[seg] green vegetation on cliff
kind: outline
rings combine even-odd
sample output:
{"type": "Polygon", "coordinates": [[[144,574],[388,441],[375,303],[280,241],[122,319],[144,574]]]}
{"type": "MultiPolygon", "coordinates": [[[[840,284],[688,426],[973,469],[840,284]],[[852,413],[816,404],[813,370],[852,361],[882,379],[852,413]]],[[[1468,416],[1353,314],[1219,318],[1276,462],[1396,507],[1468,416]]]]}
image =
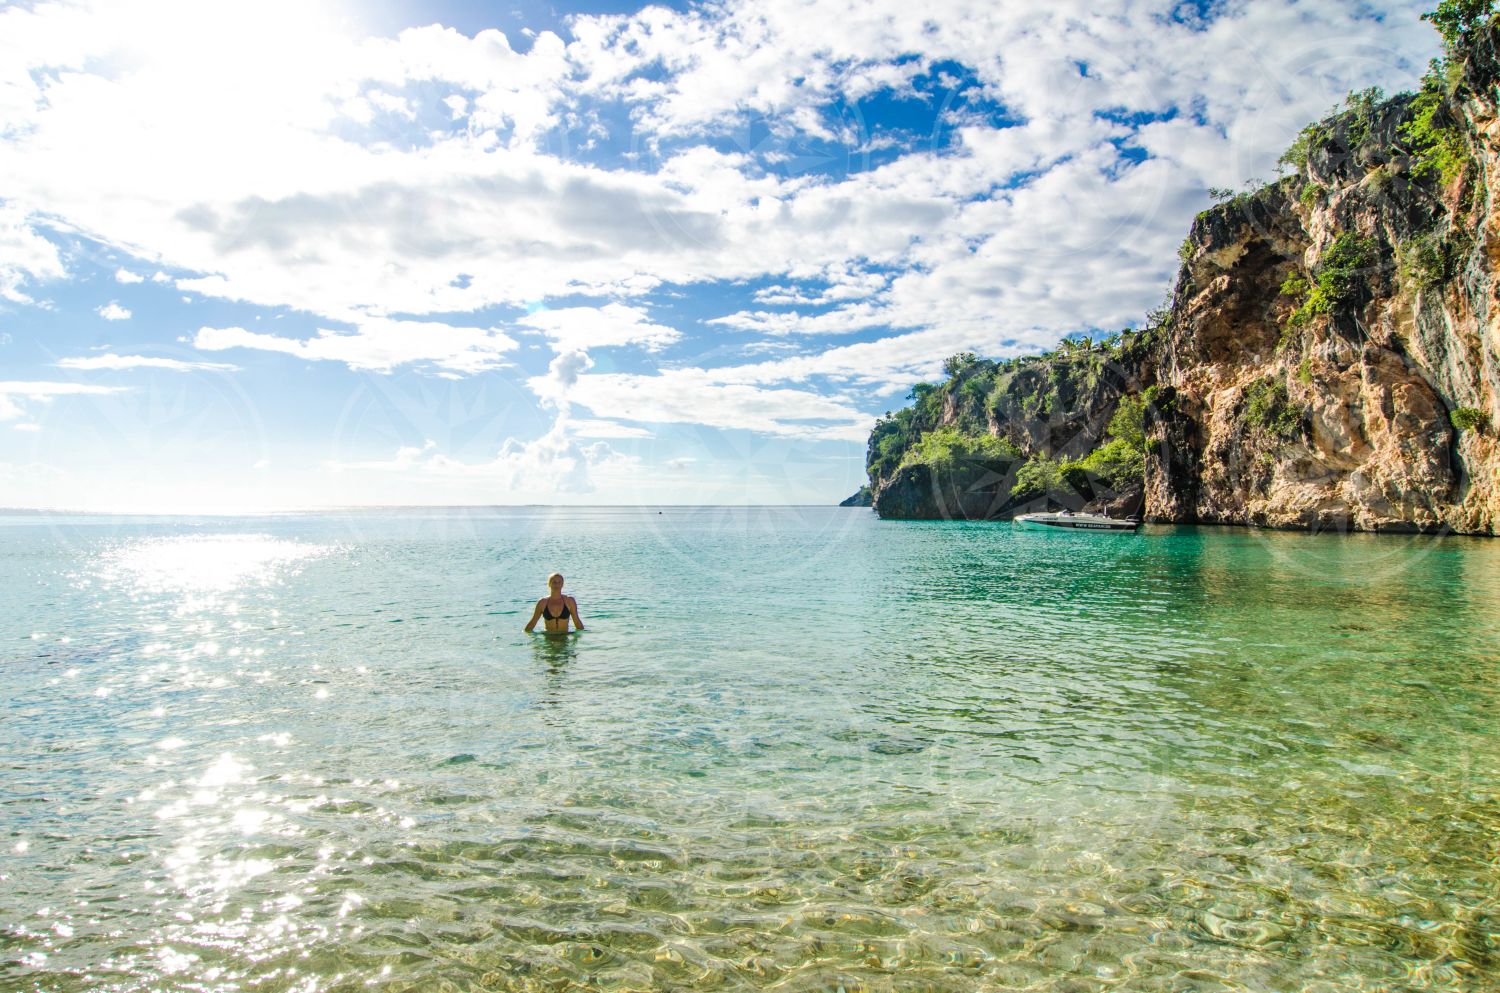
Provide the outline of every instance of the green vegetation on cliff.
{"type": "Polygon", "coordinates": [[[1429,232],[1413,239],[1400,247],[1403,275],[1424,291],[1438,289],[1457,278],[1466,257],[1473,248],[1473,236],[1466,231],[1455,230],[1447,232],[1429,232]]]}
{"type": "Polygon", "coordinates": [[[1120,397],[1107,430],[1109,439],[1080,459],[1065,461],[1039,453],[1028,459],[1018,472],[1011,494],[1021,499],[1034,499],[1062,492],[1070,492],[1081,495],[1095,492],[1100,487],[1118,491],[1143,483],[1146,448],[1144,425],[1144,400],[1139,394],[1120,397]]]}
{"type": "Polygon", "coordinates": [[[1314,155],[1335,144],[1347,149],[1355,148],[1369,140],[1378,121],[1385,97],[1379,87],[1372,87],[1347,95],[1342,108],[1336,108],[1330,117],[1308,125],[1301,130],[1291,146],[1281,155],[1278,164],[1299,171],[1306,171],[1314,155]]]}
{"type": "Polygon", "coordinates": [[[1315,267],[1310,281],[1299,275],[1290,275],[1281,287],[1281,293],[1299,301],[1298,307],[1288,316],[1288,324],[1293,327],[1302,326],[1315,316],[1327,314],[1355,305],[1365,288],[1366,271],[1378,260],[1379,251],[1377,241],[1351,232],[1341,232],[1330,244],[1315,267]]]}
{"type": "Polygon", "coordinates": [[[941,469],[951,469],[962,460],[1013,459],[1021,455],[1015,445],[1004,439],[990,435],[966,432],[953,427],[940,427],[924,434],[904,453],[901,466],[922,464],[941,469]]]}
{"type": "Polygon", "coordinates": [[[949,378],[941,384],[918,383],[909,395],[912,405],[879,418],[872,432],[867,453],[867,468],[872,480],[888,477],[900,468],[921,465],[947,469],[962,461],[1018,459],[1041,448],[1048,453],[1088,428],[1086,424],[1073,424],[1070,412],[1080,409],[1080,401],[1103,393],[1117,395],[1121,368],[1136,365],[1146,337],[1131,329],[1096,341],[1087,335],[1066,341],[1051,352],[995,361],[964,353],[950,357],[943,365],[949,378]]]}
{"type": "Polygon", "coordinates": [[[1454,428],[1461,432],[1471,431],[1482,432],[1488,425],[1487,415],[1481,410],[1471,407],[1459,407],[1450,412],[1450,421],[1454,428]]]}
{"type": "MultiPolygon", "coordinates": [[[[1099,339],[1080,334],[1044,354],[994,361],[964,353],[950,357],[942,366],[949,377],[942,383],[919,383],[910,392],[911,406],[881,418],[871,433],[866,466],[878,492],[881,482],[901,478],[945,479],[962,486],[984,478],[1005,480],[996,498],[1003,504],[1055,496],[1061,499],[1086,499],[1141,487],[1145,457],[1144,405],[1135,379],[1159,329],[1154,323],[1143,331],[1130,329],[1099,339]],[[927,476],[912,477],[910,470],[926,470],[927,476]]],[[[1160,312],[1151,318],[1158,323],[1166,319],[1160,312]]]]}
{"type": "Polygon", "coordinates": [[[1450,59],[1457,52],[1462,52],[1473,45],[1478,31],[1494,17],[1494,0],[1442,0],[1434,10],[1421,15],[1421,19],[1430,23],[1439,31],[1450,59]]]}
{"type": "Polygon", "coordinates": [[[1451,100],[1461,81],[1465,53],[1472,46],[1477,32],[1493,18],[1493,0],[1444,0],[1436,9],[1421,16],[1437,28],[1444,40],[1445,57],[1433,61],[1411,106],[1411,118],[1401,126],[1401,135],[1407,142],[1413,159],[1412,172],[1414,176],[1436,176],[1444,185],[1453,182],[1467,167],[1470,156],[1463,132],[1463,122],[1451,100]]]}
{"type": "Polygon", "coordinates": [[[1246,424],[1276,436],[1285,438],[1295,435],[1301,428],[1305,414],[1304,408],[1291,402],[1285,382],[1269,377],[1264,377],[1251,383],[1244,391],[1246,424]]]}
{"type": "MultiPolygon", "coordinates": [[[[1462,174],[1473,159],[1455,97],[1462,86],[1464,66],[1480,32],[1494,20],[1494,0],[1443,0],[1435,9],[1421,16],[1442,34],[1445,55],[1432,61],[1417,94],[1388,100],[1378,87],[1354,92],[1329,117],[1305,126],[1281,157],[1278,163],[1308,177],[1300,192],[1303,205],[1311,210],[1324,188],[1310,176],[1315,161],[1339,162],[1373,141],[1394,106],[1400,111],[1392,151],[1410,158],[1409,175],[1414,180],[1430,178],[1448,185],[1462,174]]],[[[1383,182],[1391,178],[1390,170],[1372,170],[1372,177],[1383,182]]]]}
{"type": "Polygon", "coordinates": [[[1414,176],[1434,176],[1444,183],[1450,183],[1463,171],[1468,161],[1468,151],[1456,116],[1450,106],[1444,78],[1432,72],[1424,81],[1423,89],[1412,102],[1412,119],[1402,126],[1401,134],[1409,142],[1413,161],[1412,172],[1414,176]]]}

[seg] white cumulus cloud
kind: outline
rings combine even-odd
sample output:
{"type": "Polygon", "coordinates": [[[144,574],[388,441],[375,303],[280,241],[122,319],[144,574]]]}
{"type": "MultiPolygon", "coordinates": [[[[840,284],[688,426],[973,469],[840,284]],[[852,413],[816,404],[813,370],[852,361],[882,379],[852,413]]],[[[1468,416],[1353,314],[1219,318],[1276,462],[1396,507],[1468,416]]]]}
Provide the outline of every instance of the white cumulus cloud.
{"type": "Polygon", "coordinates": [[[544,403],[566,414],[568,409],[570,392],[574,389],[581,374],[593,366],[593,360],[581,349],[567,349],[560,352],[551,360],[547,375],[532,378],[529,383],[532,390],[544,403]]]}
{"type": "MultiPolygon", "coordinates": [[[[701,370],[673,370],[654,375],[608,374],[580,374],[568,393],[570,401],[602,417],[650,423],[688,423],[809,439],[860,441],[866,437],[874,419],[860,412],[847,398],[823,395],[812,391],[717,382],[701,370]]],[[[540,385],[533,379],[534,390],[540,385]]]]}
{"type": "Polygon", "coordinates": [[[59,396],[80,395],[104,395],[123,392],[124,387],[110,387],[64,382],[34,381],[0,381],[0,421],[21,419],[26,414],[24,402],[45,403],[59,396]]]}
{"type": "Polygon", "coordinates": [[[0,200],[0,298],[15,303],[30,303],[33,299],[21,289],[28,283],[62,278],[66,273],[56,248],[51,242],[37,234],[25,212],[12,203],[0,200]]]}
{"type": "Polygon", "coordinates": [[[280,352],[305,359],[339,361],[356,370],[389,372],[402,365],[421,363],[451,373],[470,374],[504,365],[503,355],[516,347],[516,341],[495,329],[453,326],[443,323],[372,318],[361,322],[354,332],[320,329],[315,337],[308,339],[291,338],[234,327],[201,327],[193,338],[194,347],[211,351],[241,348],[280,352]]]}
{"type": "Polygon", "coordinates": [[[637,426],[625,424],[615,421],[592,419],[570,419],[566,425],[574,437],[589,438],[643,439],[654,437],[650,430],[637,426]]]}
{"type": "Polygon", "coordinates": [[[541,331],[560,348],[588,350],[599,347],[639,345],[651,350],[658,350],[680,339],[683,335],[675,329],[651,322],[643,308],[614,303],[601,307],[576,307],[537,311],[519,319],[517,323],[541,331]]]}
{"type": "Polygon", "coordinates": [[[527,494],[551,495],[588,493],[594,489],[593,473],[617,474],[637,467],[639,459],[615,451],[604,441],[582,446],[569,435],[561,418],[545,435],[528,443],[509,438],[493,458],[474,462],[455,459],[439,451],[435,442],[429,440],[421,446],[401,446],[391,459],[325,463],[325,468],[335,472],[357,471],[481,481],[492,488],[497,497],[514,498],[527,494]]]}
{"type": "Polygon", "coordinates": [[[124,370],[142,368],[151,368],[182,372],[195,371],[234,371],[239,368],[231,364],[174,359],[159,356],[123,355],[110,353],[88,356],[63,358],[57,363],[59,367],[78,370],[124,370]]]}

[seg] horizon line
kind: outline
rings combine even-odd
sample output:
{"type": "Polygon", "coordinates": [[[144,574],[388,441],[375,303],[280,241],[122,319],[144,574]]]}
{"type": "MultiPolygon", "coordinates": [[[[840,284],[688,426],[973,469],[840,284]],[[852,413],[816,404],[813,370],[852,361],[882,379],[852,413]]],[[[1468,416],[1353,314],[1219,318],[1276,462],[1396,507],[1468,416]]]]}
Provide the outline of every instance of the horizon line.
{"type": "Polygon", "coordinates": [[[19,507],[0,507],[0,516],[24,515],[160,517],[270,516],[358,511],[403,510],[485,510],[508,509],[640,509],[787,508],[832,507],[838,509],[870,509],[866,507],[841,508],[840,503],[773,503],[719,504],[712,503],[568,504],[527,503],[523,504],[376,504],[330,505],[278,508],[231,508],[220,510],[191,509],[127,510],[19,507]]]}

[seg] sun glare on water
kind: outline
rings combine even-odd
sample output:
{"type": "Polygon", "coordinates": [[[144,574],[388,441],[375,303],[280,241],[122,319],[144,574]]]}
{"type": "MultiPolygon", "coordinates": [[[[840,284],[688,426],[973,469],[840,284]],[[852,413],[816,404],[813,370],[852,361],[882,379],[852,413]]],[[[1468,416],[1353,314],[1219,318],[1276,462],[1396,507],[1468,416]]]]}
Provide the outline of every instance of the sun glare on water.
{"type": "Polygon", "coordinates": [[[249,586],[264,586],[274,581],[286,568],[327,553],[328,546],[307,544],[261,535],[204,535],[140,540],[126,544],[103,555],[101,573],[104,580],[129,585],[140,594],[221,594],[249,586]]]}

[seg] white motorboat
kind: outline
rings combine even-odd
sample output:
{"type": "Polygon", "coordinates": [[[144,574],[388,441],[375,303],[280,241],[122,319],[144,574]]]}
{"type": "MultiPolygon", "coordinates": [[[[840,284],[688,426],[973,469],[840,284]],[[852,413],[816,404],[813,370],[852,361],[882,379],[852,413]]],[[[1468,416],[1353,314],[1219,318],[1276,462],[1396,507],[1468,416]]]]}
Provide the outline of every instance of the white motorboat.
{"type": "Polygon", "coordinates": [[[1036,513],[1021,515],[1014,518],[1015,522],[1025,528],[1043,530],[1067,530],[1133,532],[1139,529],[1141,521],[1134,519],[1118,519],[1093,514],[1079,513],[1064,510],[1058,512],[1036,513]]]}

